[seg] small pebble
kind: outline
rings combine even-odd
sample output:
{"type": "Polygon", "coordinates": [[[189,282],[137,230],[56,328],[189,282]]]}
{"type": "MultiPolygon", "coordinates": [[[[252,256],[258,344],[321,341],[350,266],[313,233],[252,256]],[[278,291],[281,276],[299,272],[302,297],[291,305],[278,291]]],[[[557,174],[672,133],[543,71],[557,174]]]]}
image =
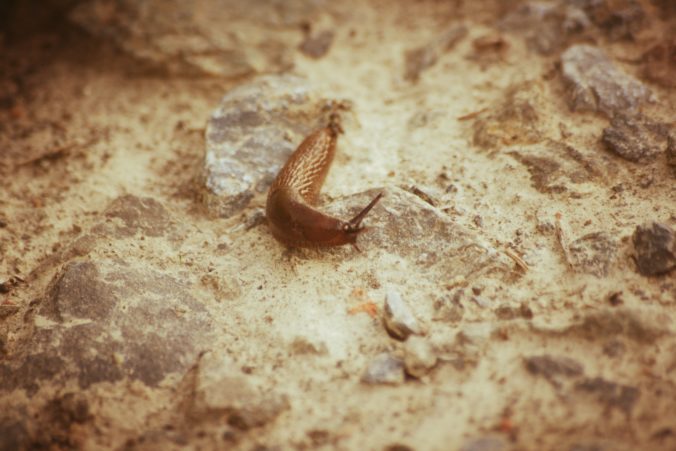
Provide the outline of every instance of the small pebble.
{"type": "Polygon", "coordinates": [[[403,341],[407,339],[411,334],[422,335],[423,331],[417,320],[412,313],[409,307],[405,302],[397,291],[390,289],[386,295],[383,311],[383,321],[386,329],[392,337],[403,341]]]}
{"type": "Polygon", "coordinates": [[[404,382],[405,375],[404,372],[404,364],[402,360],[387,353],[381,353],[374,358],[370,363],[362,376],[361,381],[367,384],[400,384],[404,382]]]}
{"type": "Polygon", "coordinates": [[[646,276],[653,276],[665,274],[676,268],[676,239],[674,235],[674,231],[667,225],[656,222],[651,222],[637,227],[633,235],[633,240],[636,256],[636,263],[640,273],[646,276]]]}

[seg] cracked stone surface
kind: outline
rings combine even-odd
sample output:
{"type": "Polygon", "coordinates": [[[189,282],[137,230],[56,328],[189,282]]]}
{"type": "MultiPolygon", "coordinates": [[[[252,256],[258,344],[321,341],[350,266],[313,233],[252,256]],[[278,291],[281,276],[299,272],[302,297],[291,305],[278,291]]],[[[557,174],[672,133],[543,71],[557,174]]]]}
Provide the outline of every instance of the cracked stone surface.
{"type": "Polygon", "coordinates": [[[610,117],[619,113],[636,113],[642,104],[654,98],[649,88],[620,69],[615,64],[602,49],[588,44],[579,44],[570,47],[561,54],[561,67],[563,77],[567,84],[569,105],[572,111],[598,111],[610,117]]]}
{"type": "Polygon", "coordinates": [[[288,157],[308,133],[314,128],[325,125],[326,115],[322,114],[328,102],[319,98],[311,89],[307,80],[297,76],[284,75],[280,76],[264,76],[230,91],[222,100],[219,108],[212,113],[206,129],[206,149],[203,172],[201,178],[203,202],[213,214],[227,218],[242,210],[256,194],[266,190],[288,157]]]}

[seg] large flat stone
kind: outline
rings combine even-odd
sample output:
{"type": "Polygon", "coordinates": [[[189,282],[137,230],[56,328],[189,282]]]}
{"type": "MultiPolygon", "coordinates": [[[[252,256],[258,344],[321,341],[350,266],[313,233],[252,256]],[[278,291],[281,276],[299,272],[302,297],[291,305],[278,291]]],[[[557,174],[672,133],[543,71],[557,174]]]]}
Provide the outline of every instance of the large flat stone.
{"type": "Polygon", "coordinates": [[[289,156],[309,133],[315,128],[325,124],[328,103],[312,92],[306,79],[290,75],[260,77],[249,83],[239,86],[226,94],[220,105],[212,114],[207,126],[205,159],[201,178],[202,200],[213,215],[230,217],[245,207],[256,193],[262,193],[269,187],[277,173],[289,156]]]}

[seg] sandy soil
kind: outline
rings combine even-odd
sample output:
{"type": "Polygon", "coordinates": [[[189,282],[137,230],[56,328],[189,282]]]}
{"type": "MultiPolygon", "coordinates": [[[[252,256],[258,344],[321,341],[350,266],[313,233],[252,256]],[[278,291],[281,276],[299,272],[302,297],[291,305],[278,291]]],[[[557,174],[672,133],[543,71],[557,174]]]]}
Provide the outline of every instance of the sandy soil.
{"type": "MultiPolygon", "coordinates": [[[[0,38],[0,175],[0,282],[6,281],[0,323],[0,361],[14,370],[31,348],[35,331],[50,321],[40,308],[70,261],[141,270],[148,267],[175,280],[209,315],[209,326],[198,352],[226,353],[257,394],[245,400],[262,420],[248,426],[193,414],[190,406],[202,371],[200,356],[154,385],[130,378],[80,388],[68,383],[47,384],[32,394],[22,387],[0,396],[4,409],[38,417],[50,399],[65,392],[83,392],[89,408],[84,420],[69,422],[53,449],[388,449],[392,450],[597,449],[676,449],[676,396],[675,273],[646,278],[636,270],[632,237],[637,226],[653,220],[676,227],[675,180],[664,154],[647,163],[631,163],[607,151],[599,137],[610,119],[599,113],[570,112],[560,71],[560,50],[544,56],[532,50],[520,34],[497,31],[496,22],[513,7],[495,2],[349,2],[328,6],[312,19],[313,29],[331,29],[335,35],[327,55],[316,59],[295,51],[290,72],[306,77],[323,97],[351,101],[337,157],[322,191],[329,200],[380,187],[414,186],[428,194],[443,217],[495,251],[501,271],[464,278],[454,269],[429,268],[407,255],[372,248],[289,252],[273,240],[265,224],[243,227],[265,204],[263,192],[241,213],[226,219],[212,216],[200,201],[205,126],[227,90],[252,79],[164,74],[146,67],[107,40],[92,37],[57,14],[31,29],[21,8],[0,38]],[[360,377],[379,352],[408,356],[407,344],[389,337],[380,319],[387,289],[399,291],[427,332],[422,340],[433,349],[436,363],[421,374],[393,384],[365,384],[360,377]],[[110,203],[126,194],[158,201],[167,210],[167,235],[119,239],[96,231],[111,225],[110,203]],[[502,108],[515,86],[529,98],[537,116],[531,125],[496,125],[516,128],[517,142],[477,145],[476,129],[502,108]],[[429,44],[453,23],[463,22],[469,31],[413,82],[405,79],[405,51],[429,44]],[[576,240],[596,232],[608,237],[612,250],[593,248],[589,258],[576,257],[576,240]],[[552,170],[524,158],[533,144],[559,166],[552,170]],[[81,254],[70,252],[82,236],[96,236],[96,244],[81,254]],[[576,149],[578,163],[556,150],[559,142],[576,149]],[[585,163],[593,169],[576,179],[585,163]],[[277,405],[272,414],[259,405],[277,405]],[[495,45],[479,46],[488,36],[495,45]]],[[[596,35],[590,40],[604,49],[623,70],[641,80],[640,55],[667,34],[674,17],[658,19],[657,5],[645,2],[649,23],[631,40],[596,35]]],[[[673,127],[676,90],[645,81],[658,99],[641,107],[644,115],[673,127]]],[[[22,444],[30,448],[40,419],[27,421],[22,444]]],[[[227,380],[205,394],[217,398],[227,380]]]]}

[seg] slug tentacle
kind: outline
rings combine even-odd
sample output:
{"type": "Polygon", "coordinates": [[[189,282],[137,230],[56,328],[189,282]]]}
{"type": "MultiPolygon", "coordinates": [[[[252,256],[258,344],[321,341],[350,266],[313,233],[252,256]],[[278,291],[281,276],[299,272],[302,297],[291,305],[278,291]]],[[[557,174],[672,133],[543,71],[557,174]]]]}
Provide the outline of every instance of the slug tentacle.
{"type": "Polygon", "coordinates": [[[352,244],[357,250],[356,241],[357,235],[366,229],[360,225],[364,218],[384,194],[379,194],[358,214],[348,222],[327,215],[313,208],[333,160],[338,133],[342,132],[336,116],[332,115],[330,124],[308,136],[291,156],[274,181],[268,193],[266,208],[266,214],[273,236],[281,242],[291,247],[319,247],[352,244]]]}

